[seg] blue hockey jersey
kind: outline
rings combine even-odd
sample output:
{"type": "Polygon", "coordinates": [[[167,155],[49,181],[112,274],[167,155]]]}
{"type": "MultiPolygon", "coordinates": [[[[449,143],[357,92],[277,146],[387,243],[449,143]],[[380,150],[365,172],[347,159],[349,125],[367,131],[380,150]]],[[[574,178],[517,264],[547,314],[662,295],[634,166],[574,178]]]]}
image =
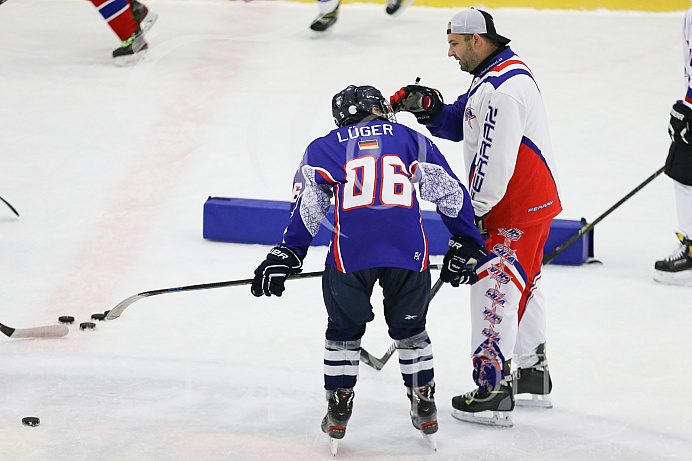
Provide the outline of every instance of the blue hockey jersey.
{"type": "Polygon", "coordinates": [[[333,233],[326,262],[345,273],[376,267],[396,267],[419,271],[425,270],[429,265],[428,244],[420,213],[419,197],[437,205],[437,211],[451,234],[469,237],[480,245],[485,245],[475,225],[473,210],[468,192],[451,170],[444,157],[429,138],[403,125],[382,120],[341,127],[314,141],[308,146],[294,180],[294,195],[291,206],[291,217],[283,237],[283,243],[303,257],[321,225],[332,225],[325,218],[334,199],[334,220],[333,233]]]}

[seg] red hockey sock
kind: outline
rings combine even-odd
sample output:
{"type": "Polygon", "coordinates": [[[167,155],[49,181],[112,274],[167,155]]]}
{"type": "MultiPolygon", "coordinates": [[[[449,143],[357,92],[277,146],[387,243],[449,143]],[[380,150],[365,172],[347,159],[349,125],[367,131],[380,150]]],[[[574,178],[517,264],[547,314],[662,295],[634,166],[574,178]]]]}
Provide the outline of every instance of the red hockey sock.
{"type": "Polygon", "coordinates": [[[121,41],[128,39],[136,30],[137,24],[133,18],[129,0],[90,0],[99,11],[102,16],[106,20],[113,31],[117,34],[121,41]]]}

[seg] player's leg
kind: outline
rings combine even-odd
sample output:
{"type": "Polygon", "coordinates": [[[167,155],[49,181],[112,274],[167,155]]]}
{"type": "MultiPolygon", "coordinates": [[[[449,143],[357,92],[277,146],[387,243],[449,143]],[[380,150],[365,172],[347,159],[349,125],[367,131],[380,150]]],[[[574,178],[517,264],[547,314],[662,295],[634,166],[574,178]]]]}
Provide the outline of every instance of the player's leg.
{"type": "Polygon", "coordinates": [[[137,28],[137,24],[134,20],[130,4],[127,0],[90,0],[96,8],[122,42],[130,38],[137,28]]]}
{"type": "Polygon", "coordinates": [[[158,18],[158,14],[150,10],[144,5],[136,0],[128,0],[132,11],[133,18],[140,28],[143,33],[145,33],[151,29],[158,18]]]}
{"type": "Polygon", "coordinates": [[[438,432],[437,411],[434,399],[435,386],[433,356],[431,342],[425,329],[426,319],[430,295],[430,270],[419,272],[397,268],[383,268],[380,272],[379,282],[383,290],[385,319],[389,328],[389,335],[395,342],[399,357],[400,370],[411,406],[410,415],[415,428],[428,435],[438,432]]]}
{"type": "Polygon", "coordinates": [[[686,185],[674,180],[674,184],[676,201],[676,207],[679,231],[676,234],[678,242],[675,248],[667,258],[655,262],[655,272],[654,279],[659,282],[663,283],[679,285],[688,285],[692,286],[692,186],[686,185]]]}
{"type": "Polygon", "coordinates": [[[675,249],[667,258],[655,262],[654,280],[662,283],[692,286],[692,147],[686,144],[673,142],[670,148],[665,167],[665,173],[673,179],[675,193],[677,214],[679,230],[676,234],[678,242],[675,249]]]}
{"type": "Polygon", "coordinates": [[[514,408],[513,378],[511,368],[514,346],[517,337],[519,306],[527,281],[519,256],[523,247],[530,244],[531,236],[526,237],[520,229],[495,229],[489,228],[490,238],[486,240],[490,254],[478,263],[477,270],[480,280],[470,287],[473,371],[473,378],[477,385],[476,389],[453,398],[452,404],[455,409],[453,416],[460,420],[485,424],[507,426],[512,426],[511,412],[514,408]]]}
{"type": "Polygon", "coordinates": [[[518,333],[513,355],[513,366],[516,371],[515,391],[516,404],[522,406],[538,406],[546,408],[552,407],[549,395],[552,389],[552,382],[550,376],[545,349],[546,341],[546,305],[544,296],[541,286],[541,275],[544,244],[550,231],[550,221],[539,225],[523,228],[526,243],[535,242],[533,247],[521,246],[522,263],[528,282],[523,292],[519,307],[519,318],[518,333]],[[519,397],[520,394],[528,394],[531,398],[519,397]]]}
{"type": "Polygon", "coordinates": [[[141,58],[148,48],[144,35],[134,18],[130,3],[126,0],[90,0],[122,42],[120,47],[112,52],[114,60],[117,65],[126,65],[135,62],[141,58]]]}
{"type": "Polygon", "coordinates": [[[361,338],[365,331],[365,325],[374,318],[370,301],[377,274],[376,270],[368,270],[347,274],[342,273],[330,265],[326,265],[322,280],[323,296],[328,315],[328,326],[326,332],[324,359],[324,385],[328,404],[327,413],[323,419],[321,429],[333,439],[340,439],[344,437],[348,421],[352,413],[354,390],[358,377],[361,338]]]}
{"type": "Polygon", "coordinates": [[[692,239],[692,185],[683,184],[677,181],[674,181],[674,185],[676,198],[676,207],[678,222],[679,231],[684,234],[688,239],[692,239]]]}

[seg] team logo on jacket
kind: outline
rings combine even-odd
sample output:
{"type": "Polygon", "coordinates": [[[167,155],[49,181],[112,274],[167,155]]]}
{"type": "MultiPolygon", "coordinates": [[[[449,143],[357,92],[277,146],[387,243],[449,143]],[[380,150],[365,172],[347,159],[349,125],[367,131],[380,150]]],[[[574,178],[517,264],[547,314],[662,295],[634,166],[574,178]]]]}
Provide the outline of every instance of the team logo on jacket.
{"type": "Polygon", "coordinates": [[[496,325],[502,322],[503,318],[502,316],[498,314],[493,310],[487,308],[484,310],[484,314],[485,320],[489,321],[491,324],[496,325]]]}
{"type": "Polygon", "coordinates": [[[470,128],[471,126],[471,120],[475,119],[476,117],[473,113],[471,107],[467,107],[464,112],[464,121],[468,123],[470,128]]]}
{"type": "Polygon", "coordinates": [[[511,279],[509,275],[501,269],[494,265],[489,267],[488,271],[491,277],[492,278],[502,284],[506,284],[510,282],[511,279]]]}
{"type": "Polygon", "coordinates": [[[379,147],[378,141],[379,140],[375,139],[373,140],[369,140],[359,141],[358,143],[360,151],[361,150],[378,149],[379,147]]]}

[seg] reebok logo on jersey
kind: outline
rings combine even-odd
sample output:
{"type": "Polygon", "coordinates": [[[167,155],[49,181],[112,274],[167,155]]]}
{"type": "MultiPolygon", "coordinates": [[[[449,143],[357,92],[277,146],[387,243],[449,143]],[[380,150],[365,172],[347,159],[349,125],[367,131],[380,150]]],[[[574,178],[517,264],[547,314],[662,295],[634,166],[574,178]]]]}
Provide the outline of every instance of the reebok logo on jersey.
{"type": "Polygon", "coordinates": [[[415,315],[405,315],[404,320],[413,320],[417,318],[419,316],[415,315]]]}

